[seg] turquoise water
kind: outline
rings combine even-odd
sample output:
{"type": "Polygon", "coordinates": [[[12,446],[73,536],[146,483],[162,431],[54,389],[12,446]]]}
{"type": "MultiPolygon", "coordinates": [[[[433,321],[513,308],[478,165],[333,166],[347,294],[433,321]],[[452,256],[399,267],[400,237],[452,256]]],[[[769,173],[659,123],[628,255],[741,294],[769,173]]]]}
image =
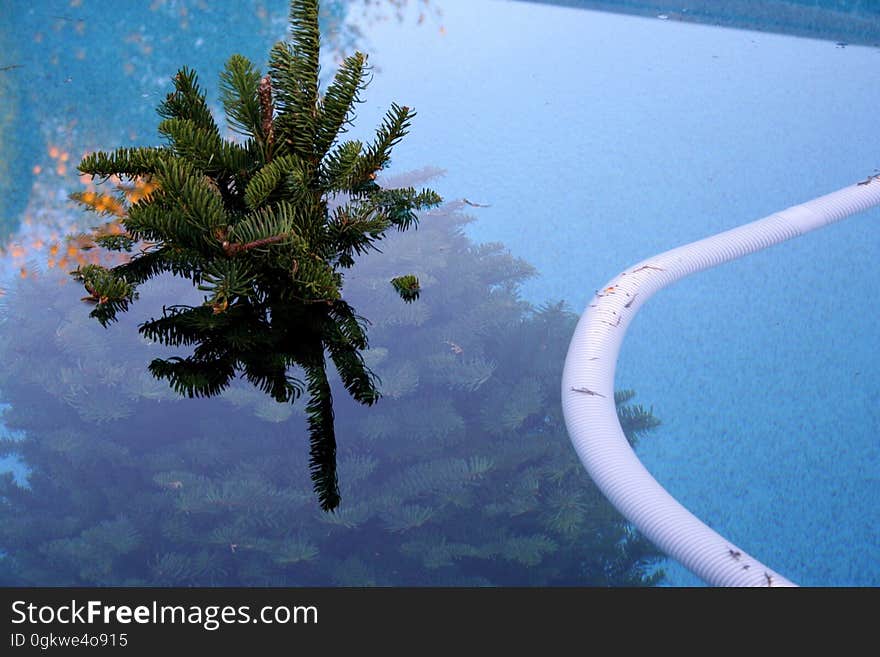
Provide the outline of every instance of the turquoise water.
{"type": "MultiPolygon", "coordinates": [[[[375,126],[392,100],[416,107],[415,129],[395,153],[392,173],[439,166],[447,173],[431,184],[446,198],[480,203],[466,232],[474,241],[499,241],[540,272],[522,285],[523,297],[536,304],[561,299],[579,313],[597,288],[628,265],[662,251],[749,221],[864,178],[880,167],[875,131],[880,89],[870,82],[880,60],[875,48],[520,2],[445,0],[362,18],[357,2],[348,16],[376,68],[357,125],[375,126]]],[[[880,478],[878,338],[874,319],[880,306],[876,261],[880,212],[875,211],[679,283],[646,305],[629,332],[618,368],[617,387],[633,389],[664,423],[640,444],[639,453],[649,470],[687,507],[721,533],[797,583],[819,586],[880,586],[880,513],[872,502],[880,478]]],[[[48,93],[66,101],[64,118],[42,112],[26,117],[43,142],[34,151],[42,167],[34,190],[45,202],[74,189],[69,172],[40,187],[41,175],[59,160],[45,155],[52,143],[68,149],[151,142],[152,110],[179,64],[195,66],[214,99],[216,75],[226,55],[240,50],[259,62],[284,29],[284,2],[250,3],[239,32],[220,13],[201,3],[162,3],[157,11],[118,13],[86,0],[79,6],[50,2],[33,11],[27,3],[11,2],[23,27],[18,36],[25,64],[39,64],[48,93]],[[118,60],[96,55],[76,27],[79,14],[120,49],[118,60]],[[149,109],[142,116],[119,99],[129,92],[143,97],[149,109]],[[138,127],[125,135],[108,128],[108,115],[138,127]]],[[[666,564],[669,585],[699,583],[675,564],[666,564]]],[[[12,278],[22,264],[9,252],[5,262],[12,278]]],[[[46,210],[44,221],[61,221],[46,210]]],[[[39,225],[22,232],[40,234],[39,225]]]]}

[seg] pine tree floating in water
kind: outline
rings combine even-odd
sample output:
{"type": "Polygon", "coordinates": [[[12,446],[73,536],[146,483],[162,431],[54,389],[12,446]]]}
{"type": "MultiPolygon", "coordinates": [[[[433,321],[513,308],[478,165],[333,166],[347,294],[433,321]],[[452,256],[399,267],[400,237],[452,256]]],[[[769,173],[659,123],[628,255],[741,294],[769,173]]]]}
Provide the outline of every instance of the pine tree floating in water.
{"type": "MultiPolygon", "coordinates": [[[[188,279],[208,294],[202,306],[168,304],[160,317],[141,324],[139,332],[163,344],[194,346],[192,356],[152,360],[149,371],[188,397],[213,396],[223,391],[239,373],[278,402],[291,403],[307,390],[312,482],[324,511],[339,506],[333,407],[324,354],[326,349],[350,395],[361,404],[372,405],[379,397],[375,378],[360,353],[368,347],[364,320],[341,297],[343,273],[392,227],[402,231],[417,225],[416,211],[438,205],[442,199],[430,189],[383,189],[376,181],[377,173],[388,165],[392,148],[405,136],[415,112],[393,103],[371,144],[339,139],[353,119],[353,109],[367,83],[366,56],[358,51],[345,59],[323,96],[319,92],[318,0],[290,1],[291,41],[278,43],[271,50],[268,75],[262,75],[246,58],[233,54],[221,76],[221,96],[229,124],[245,138],[241,143],[222,139],[193,71],[182,68],[173,79],[175,88],[159,106],[159,131],[169,142],[161,147],[126,148],[90,154],[79,165],[80,172],[101,178],[146,179],[157,186],[151,194],[131,205],[122,220],[123,234],[95,235],[95,242],[105,249],[133,254],[126,263],[110,268],[87,264],[71,273],[83,284],[94,307],[90,314],[107,326],[137,298],[137,285],[165,272],[188,279]],[[304,368],[305,384],[287,373],[292,366],[304,368]],[[329,201],[343,201],[330,210],[329,201]]],[[[418,298],[417,277],[405,274],[390,281],[405,302],[418,298]]]]}

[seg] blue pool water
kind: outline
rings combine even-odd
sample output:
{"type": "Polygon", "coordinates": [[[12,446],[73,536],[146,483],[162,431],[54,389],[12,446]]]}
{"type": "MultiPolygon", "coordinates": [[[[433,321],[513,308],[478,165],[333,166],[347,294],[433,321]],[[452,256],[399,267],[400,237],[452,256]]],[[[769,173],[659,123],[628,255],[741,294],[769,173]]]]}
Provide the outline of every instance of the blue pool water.
{"type": "MultiPolygon", "coordinates": [[[[865,178],[880,167],[876,128],[880,89],[873,81],[880,59],[878,48],[559,7],[498,0],[432,0],[427,9],[415,2],[382,20],[352,7],[348,20],[358,25],[359,47],[370,52],[375,76],[358,114],[358,126],[376,126],[391,101],[405,102],[419,111],[412,132],[394,154],[392,173],[439,166],[447,173],[431,184],[445,197],[479,203],[466,233],[478,242],[498,241],[539,270],[521,289],[529,302],[562,300],[579,313],[603,282],[645,257],[758,218],[865,178]]],[[[880,586],[880,512],[872,502],[880,483],[878,336],[880,213],[876,210],[682,282],[652,300],[638,315],[623,346],[616,384],[634,390],[663,423],[638,449],[645,465],[674,496],[715,529],[797,583],[816,586],[880,586]]],[[[215,37],[223,17],[197,3],[166,3],[157,11],[114,16],[110,3],[45,3],[38,11],[12,0],[23,26],[19,52],[45,54],[52,39],[72,45],[49,70],[49,91],[69,100],[75,123],[48,114],[29,117],[46,142],[79,149],[151,142],[153,115],[130,113],[135,135],[116,134],[94,117],[128,111],[106,88],[118,83],[155,105],[167,88],[167,80],[183,62],[199,70],[210,97],[216,99],[216,74],[227,54],[240,50],[259,62],[284,29],[284,2],[250,3],[241,33],[227,24],[220,44],[215,37]],[[51,16],[87,12],[90,27],[100,19],[122,52],[118,61],[93,59],[87,42],[77,41],[76,27],[51,16]],[[185,29],[179,24],[184,7],[193,18],[185,29]],[[33,29],[41,24],[46,35],[36,42],[33,29]]],[[[670,586],[700,583],[675,564],[664,564],[670,586]]],[[[6,277],[15,277],[21,263],[8,256],[6,277]]],[[[59,175],[71,192],[76,179],[59,175]]]]}
{"type": "MultiPolygon", "coordinates": [[[[568,9],[485,2],[444,4],[445,35],[406,37],[407,32],[391,25],[370,33],[380,58],[388,63],[372,89],[377,96],[405,88],[421,110],[419,128],[406,151],[404,167],[426,160],[448,169],[443,191],[490,203],[471,230],[479,239],[498,239],[536,265],[542,276],[524,286],[531,299],[563,298],[579,311],[605,280],[642,258],[766,215],[866,177],[880,165],[872,133],[880,92],[864,75],[880,61],[880,50],[867,47],[838,47],[829,42],[568,9]],[[417,41],[430,72],[398,63],[417,41]]],[[[664,423],[639,452],[648,468],[685,505],[714,528],[800,583],[816,585],[875,585],[879,584],[880,515],[870,501],[879,481],[877,334],[872,320],[880,306],[874,263],[880,244],[876,211],[683,282],[648,303],[629,332],[618,368],[618,386],[637,388],[664,423]]],[[[672,582],[693,583],[689,576],[672,571],[672,582]]]]}

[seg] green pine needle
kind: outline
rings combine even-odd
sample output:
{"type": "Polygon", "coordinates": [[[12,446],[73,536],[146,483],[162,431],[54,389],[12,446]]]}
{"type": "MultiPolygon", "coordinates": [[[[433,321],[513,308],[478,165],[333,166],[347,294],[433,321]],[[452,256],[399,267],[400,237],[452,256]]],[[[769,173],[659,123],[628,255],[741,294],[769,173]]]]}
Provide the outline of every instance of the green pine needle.
{"type": "MultiPolygon", "coordinates": [[[[104,179],[148,177],[157,189],[131,206],[123,205],[122,234],[97,238],[99,248],[131,253],[129,261],[108,269],[88,265],[74,272],[95,305],[91,315],[106,325],[137,298],[136,286],[166,272],[188,279],[206,294],[203,305],[196,308],[169,303],[162,316],[143,323],[138,330],[147,338],[167,345],[192,347],[191,356],[152,360],[148,370],[182,396],[203,397],[221,394],[239,374],[278,403],[289,403],[307,391],[311,474],[321,507],[329,511],[339,505],[333,408],[324,357],[327,352],[349,394],[360,404],[371,405],[379,399],[378,379],[365,364],[362,352],[368,348],[365,324],[342,299],[343,269],[351,267],[394,227],[399,231],[417,227],[418,211],[438,205],[442,199],[431,190],[383,188],[375,179],[390,161],[391,151],[408,132],[415,111],[393,103],[370,145],[338,141],[354,121],[354,111],[368,82],[367,56],[357,52],[345,59],[322,97],[319,91],[320,38],[318,0],[290,0],[290,38],[270,49],[267,77],[242,55],[231,55],[220,75],[220,97],[228,125],[247,139],[242,143],[223,138],[194,71],[183,66],[172,79],[173,88],[157,108],[164,145],[91,153],[80,162],[79,171],[104,179]],[[293,366],[306,370],[305,386],[287,373],[293,366]],[[331,211],[331,204],[342,198],[345,204],[331,211]]],[[[395,278],[391,283],[405,302],[417,300],[420,290],[418,279],[412,275],[395,278]]]]}

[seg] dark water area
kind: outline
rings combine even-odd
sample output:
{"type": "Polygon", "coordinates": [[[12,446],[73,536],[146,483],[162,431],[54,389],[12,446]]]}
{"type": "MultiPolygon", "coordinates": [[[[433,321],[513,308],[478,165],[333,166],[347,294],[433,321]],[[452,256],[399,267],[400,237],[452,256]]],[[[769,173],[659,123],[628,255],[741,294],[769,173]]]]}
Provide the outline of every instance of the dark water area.
{"type": "MultiPolygon", "coordinates": [[[[346,297],[373,318],[367,360],[381,379],[384,398],[375,408],[361,409],[334,382],[342,504],[334,513],[321,512],[311,491],[302,405],[279,405],[245,382],[236,383],[217,400],[183,400],[145,370],[148,360],[169,352],[138,337],[134,316],[155,316],[170,293],[182,302],[194,295],[174,281],[158,281],[144,292],[132,314],[106,330],[86,316],[78,297],[52,273],[22,281],[9,291],[7,303],[16,313],[3,319],[0,347],[6,365],[0,378],[6,426],[19,435],[4,442],[5,451],[19,455],[29,471],[23,488],[7,477],[3,483],[3,583],[7,585],[479,585],[630,585],[654,582],[647,572],[660,555],[631,532],[593,486],[570,449],[556,398],[562,360],[575,316],[557,306],[535,309],[516,298],[516,282],[531,270],[498,247],[475,247],[458,230],[468,219],[459,209],[439,209],[422,231],[398,239],[352,272],[346,297]],[[405,308],[380,282],[396,260],[421,259],[423,276],[431,278],[422,304],[405,308]]],[[[622,396],[620,405],[634,439],[652,428],[650,414],[622,396]]]]}
{"type": "Polygon", "coordinates": [[[516,0],[593,10],[616,12],[637,16],[656,17],[668,20],[785,34],[795,36],[822,39],[845,44],[880,45],[880,5],[870,0],[764,0],[757,2],[750,0],[688,0],[673,2],[666,0],[516,0]]]}

